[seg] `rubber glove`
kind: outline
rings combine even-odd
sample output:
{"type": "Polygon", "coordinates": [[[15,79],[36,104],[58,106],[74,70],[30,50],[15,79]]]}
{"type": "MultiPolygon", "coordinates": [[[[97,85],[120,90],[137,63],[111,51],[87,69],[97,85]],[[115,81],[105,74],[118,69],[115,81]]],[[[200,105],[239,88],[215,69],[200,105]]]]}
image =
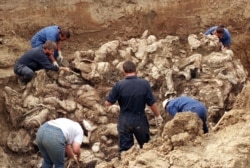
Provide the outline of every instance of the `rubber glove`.
{"type": "Polygon", "coordinates": [[[58,63],[55,61],[54,60],[53,65],[54,65],[58,67],[59,67],[58,63]]]}
{"type": "Polygon", "coordinates": [[[62,62],[63,60],[62,52],[60,51],[58,51],[58,55],[57,60],[58,62],[62,62]]]}
{"type": "Polygon", "coordinates": [[[163,122],[163,119],[161,115],[155,117],[156,126],[161,126],[163,122]]]}

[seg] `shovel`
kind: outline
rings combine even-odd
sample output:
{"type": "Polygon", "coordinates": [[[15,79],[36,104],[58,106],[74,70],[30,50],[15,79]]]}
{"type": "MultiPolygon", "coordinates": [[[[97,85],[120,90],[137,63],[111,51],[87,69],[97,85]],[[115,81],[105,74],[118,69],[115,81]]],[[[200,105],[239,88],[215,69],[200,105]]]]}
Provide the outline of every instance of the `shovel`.
{"type": "Polygon", "coordinates": [[[216,131],[219,125],[223,119],[224,119],[228,112],[225,111],[223,115],[217,123],[212,129],[212,131],[216,131]]]}

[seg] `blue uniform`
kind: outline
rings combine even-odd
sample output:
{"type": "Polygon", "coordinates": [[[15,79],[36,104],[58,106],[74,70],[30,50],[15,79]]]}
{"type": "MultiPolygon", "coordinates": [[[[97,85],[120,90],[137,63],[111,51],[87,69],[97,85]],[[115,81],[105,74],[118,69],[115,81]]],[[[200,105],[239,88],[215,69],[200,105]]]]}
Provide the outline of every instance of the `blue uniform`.
{"type": "Polygon", "coordinates": [[[172,116],[175,116],[177,112],[186,112],[190,111],[196,113],[202,121],[203,123],[203,127],[204,133],[206,133],[208,132],[208,128],[206,123],[207,117],[207,110],[205,106],[201,102],[190,97],[184,96],[180,96],[182,97],[178,97],[169,101],[165,108],[165,111],[170,112],[168,113],[172,116]]]}
{"type": "Polygon", "coordinates": [[[21,79],[27,83],[28,82],[32,79],[34,75],[34,71],[39,71],[37,70],[43,69],[57,71],[59,70],[57,66],[53,65],[49,60],[47,55],[44,52],[42,46],[34,48],[33,48],[25,53],[17,62],[14,67],[14,73],[21,77],[21,79]]]}
{"type": "Polygon", "coordinates": [[[133,134],[137,140],[137,141],[142,149],[143,144],[150,140],[149,128],[149,124],[145,112],[145,105],[151,106],[155,103],[156,99],[153,95],[148,81],[141,79],[136,76],[130,76],[116,83],[107,97],[106,100],[112,104],[113,104],[118,100],[120,107],[120,112],[118,122],[118,126],[117,126],[119,134],[119,151],[125,151],[132,147],[134,144],[133,134]]]}
{"type": "MultiPolygon", "coordinates": [[[[47,27],[46,27],[37,32],[32,38],[31,41],[31,46],[32,48],[36,47],[41,46],[47,41],[49,40],[54,42],[58,42],[60,40],[59,37],[59,27],[57,26],[49,26],[47,27]]],[[[55,59],[56,58],[58,57],[58,52],[59,51],[55,50],[54,55],[55,59]]]]}
{"type": "MultiPolygon", "coordinates": [[[[229,29],[224,28],[224,33],[221,39],[219,40],[224,46],[229,47],[230,47],[231,43],[231,36],[229,31],[227,30],[229,29]]],[[[212,35],[215,30],[216,30],[218,26],[213,26],[215,27],[212,27],[204,33],[206,34],[204,35],[208,35],[210,34],[212,35]]]]}

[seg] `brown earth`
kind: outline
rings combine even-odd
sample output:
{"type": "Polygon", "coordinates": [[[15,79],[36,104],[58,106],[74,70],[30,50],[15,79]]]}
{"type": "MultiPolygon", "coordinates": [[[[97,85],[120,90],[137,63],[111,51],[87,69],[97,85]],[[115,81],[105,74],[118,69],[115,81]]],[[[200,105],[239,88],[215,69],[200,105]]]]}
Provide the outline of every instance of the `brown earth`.
{"type": "MultiPolygon", "coordinates": [[[[249,54],[250,50],[248,43],[250,36],[250,11],[250,2],[247,0],[230,0],[222,2],[218,0],[191,0],[187,1],[173,0],[144,1],[142,0],[128,0],[124,1],[118,0],[100,0],[96,1],[90,0],[74,0],[68,1],[64,0],[50,1],[45,0],[41,1],[13,0],[0,0],[0,49],[1,53],[0,60],[0,92],[2,93],[4,86],[17,87],[16,79],[13,73],[13,65],[18,57],[30,48],[29,41],[33,34],[41,28],[53,24],[57,24],[63,27],[69,28],[72,34],[71,39],[64,43],[63,49],[63,53],[66,59],[71,60],[74,58],[74,52],[80,50],[96,49],[108,41],[118,39],[127,40],[133,37],[140,37],[145,30],[149,30],[150,34],[154,34],[159,38],[163,38],[169,35],[175,35],[181,38],[182,44],[187,43],[187,36],[190,34],[197,34],[204,31],[211,26],[223,24],[230,30],[233,42],[232,49],[236,57],[240,59],[246,70],[250,73],[249,54]]],[[[119,162],[116,160],[110,163],[104,163],[98,167],[224,167],[245,168],[250,164],[249,154],[250,150],[249,120],[250,121],[248,104],[249,90],[249,84],[247,83],[244,90],[238,95],[237,100],[232,109],[223,120],[219,127],[219,130],[205,135],[192,133],[199,138],[190,138],[195,143],[178,145],[175,150],[163,149],[165,145],[158,145],[166,143],[154,137],[151,143],[138,153],[132,150],[123,157],[123,161],[119,162]]],[[[29,161],[38,159],[29,153],[25,154],[21,154],[10,151],[6,146],[8,136],[10,131],[14,131],[16,127],[10,124],[3,96],[1,93],[0,102],[0,131],[2,134],[0,141],[1,148],[0,155],[5,161],[3,165],[1,161],[1,167],[23,167],[23,165],[34,167],[29,161]]],[[[180,139],[185,139],[184,133],[180,139]]],[[[183,48],[188,47],[184,44],[183,48]]]]}

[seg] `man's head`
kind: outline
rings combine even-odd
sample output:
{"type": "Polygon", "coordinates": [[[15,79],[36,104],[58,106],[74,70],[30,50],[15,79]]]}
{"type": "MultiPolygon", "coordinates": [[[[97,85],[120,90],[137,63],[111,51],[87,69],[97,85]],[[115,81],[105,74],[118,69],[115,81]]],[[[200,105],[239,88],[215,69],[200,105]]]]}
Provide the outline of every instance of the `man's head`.
{"type": "Polygon", "coordinates": [[[47,41],[43,44],[43,47],[45,54],[49,55],[53,55],[54,53],[54,51],[57,47],[55,42],[49,40],[47,41]]]}
{"type": "Polygon", "coordinates": [[[59,32],[59,37],[60,41],[64,41],[70,38],[70,32],[67,30],[61,29],[60,27],[59,32]]]}
{"type": "Polygon", "coordinates": [[[216,36],[220,39],[223,37],[224,33],[225,29],[224,31],[224,27],[225,26],[221,25],[217,27],[215,33],[216,36]]]}
{"type": "Polygon", "coordinates": [[[126,60],[123,64],[123,68],[124,72],[128,74],[129,73],[135,73],[136,71],[136,67],[135,63],[129,60],[127,62],[126,60]]]}

